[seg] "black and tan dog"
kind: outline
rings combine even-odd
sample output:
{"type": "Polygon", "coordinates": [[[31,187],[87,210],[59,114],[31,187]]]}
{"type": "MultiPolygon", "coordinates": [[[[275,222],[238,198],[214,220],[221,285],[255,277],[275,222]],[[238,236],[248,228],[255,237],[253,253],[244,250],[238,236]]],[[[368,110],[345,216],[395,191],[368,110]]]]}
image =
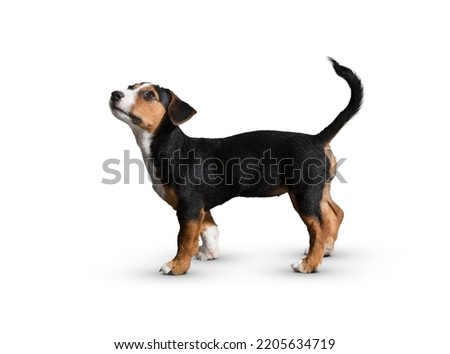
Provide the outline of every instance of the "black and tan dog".
{"type": "Polygon", "coordinates": [[[344,212],[330,197],[330,183],[336,173],[335,160],[328,144],[339,131],[359,110],[362,102],[363,90],[360,80],[352,71],[330,58],[337,75],[346,80],[351,89],[351,97],[348,105],[335,119],[332,123],[317,135],[274,131],[255,131],[220,139],[191,138],[185,135],[179,127],[196,113],[192,107],[178,98],[172,91],[146,82],[130,86],[125,90],[112,92],[109,104],[113,114],[131,127],[141,151],[156,192],[176,210],[180,227],[177,253],[174,259],[163,265],[160,271],[166,274],[180,275],[188,272],[193,255],[202,260],[215,259],[218,255],[218,230],[211,214],[211,209],[235,197],[268,197],[288,193],[294,207],[307,227],[310,237],[310,246],[305,259],[291,265],[294,271],[308,273],[315,271],[322,262],[323,257],[332,253],[344,212]],[[199,235],[203,241],[199,248],[199,235]]]}

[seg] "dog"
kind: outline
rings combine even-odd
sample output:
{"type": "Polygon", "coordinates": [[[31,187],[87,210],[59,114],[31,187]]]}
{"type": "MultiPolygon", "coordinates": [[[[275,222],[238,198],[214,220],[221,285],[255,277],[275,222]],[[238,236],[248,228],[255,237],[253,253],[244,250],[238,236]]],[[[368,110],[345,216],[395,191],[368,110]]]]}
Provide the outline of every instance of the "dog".
{"type": "Polygon", "coordinates": [[[160,273],[172,275],[182,275],[189,271],[193,255],[200,260],[213,260],[219,256],[219,231],[211,213],[212,209],[235,197],[270,197],[288,193],[295,209],[307,227],[310,238],[310,246],[305,258],[291,265],[294,272],[307,273],[315,272],[321,264],[323,257],[331,255],[344,214],[342,210],[330,197],[330,184],[336,173],[336,161],[329,144],[339,131],[361,108],[363,96],[363,86],[358,76],[350,69],[329,58],[337,75],[346,80],[351,90],[351,98],[346,108],[338,114],[332,123],[316,135],[275,131],[254,131],[218,139],[192,138],[185,135],[179,126],[196,114],[196,110],[176,96],[171,90],[146,82],[131,85],[125,90],[112,92],[109,103],[113,115],[130,126],[135,136],[156,193],[175,209],[180,227],[178,235],[178,249],[174,258],[161,266],[160,273]],[[199,236],[202,242],[199,247],[199,236]]]}

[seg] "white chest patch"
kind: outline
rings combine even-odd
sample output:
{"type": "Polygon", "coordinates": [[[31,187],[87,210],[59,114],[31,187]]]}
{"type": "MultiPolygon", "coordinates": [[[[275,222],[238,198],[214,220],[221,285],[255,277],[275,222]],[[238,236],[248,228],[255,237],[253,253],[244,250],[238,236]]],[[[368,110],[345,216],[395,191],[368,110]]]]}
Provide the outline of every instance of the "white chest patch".
{"type": "Polygon", "coordinates": [[[136,138],[136,142],[141,150],[143,159],[146,166],[152,182],[153,188],[159,196],[163,199],[165,199],[165,190],[156,174],[156,170],[154,166],[153,161],[151,154],[151,150],[152,134],[145,130],[137,126],[130,125],[131,128],[136,138]]]}

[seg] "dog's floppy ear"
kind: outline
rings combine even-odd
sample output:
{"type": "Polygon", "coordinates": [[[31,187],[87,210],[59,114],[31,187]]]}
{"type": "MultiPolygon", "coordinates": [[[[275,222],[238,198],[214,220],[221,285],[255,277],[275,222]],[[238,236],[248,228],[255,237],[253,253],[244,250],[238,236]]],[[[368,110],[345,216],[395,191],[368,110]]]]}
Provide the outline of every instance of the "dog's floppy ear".
{"type": "Polygon", "coordinates": [[[167,111],[168,115],[170,119],[174,125],[178,125],[182,124],[188,120],[197,113],[195,109],[185,102],[181,100],[170,90],[166,89],[170,96],[167,111]]]}

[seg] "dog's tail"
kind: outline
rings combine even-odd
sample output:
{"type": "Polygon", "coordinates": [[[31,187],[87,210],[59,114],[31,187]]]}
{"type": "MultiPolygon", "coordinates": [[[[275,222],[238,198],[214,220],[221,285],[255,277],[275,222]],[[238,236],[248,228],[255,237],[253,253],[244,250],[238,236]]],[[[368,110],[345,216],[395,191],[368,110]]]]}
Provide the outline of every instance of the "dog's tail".
{"type": "Polygon", "coordinates": [[[342,77],[349,84],[351,91],[351,98],[346,108],[342,111],[339,114],[332,123],[320,132],[317,137],[325,143],[331,141],[345,124],[358,112],[362,104],[363,98],[363,86],[358,76],[350,69],[341,65],[331,57],[329,57],[334,69],[338,76],[342,77]]]}

